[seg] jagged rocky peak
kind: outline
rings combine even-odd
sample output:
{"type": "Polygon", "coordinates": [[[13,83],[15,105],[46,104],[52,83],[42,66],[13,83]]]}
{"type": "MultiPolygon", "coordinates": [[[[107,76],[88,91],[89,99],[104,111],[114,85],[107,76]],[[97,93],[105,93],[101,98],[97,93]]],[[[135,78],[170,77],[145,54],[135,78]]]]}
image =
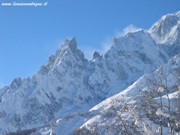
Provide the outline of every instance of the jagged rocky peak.
{"type": "Polygon", "coordinates": [[[175,36],[176,36],[177,31],[179,31],[180,21],[180,11],[178,12],[177,12],[173,14],[169,14],[165,15],[150,28],[149,32],[150,32],[152,37],[157,41],[155,42],[162,43],[166,43],[168,41],[168,43],[173,42],[168,40],[171,40],[169,38],[173,39],[171,38],[175,36]]]}
{"type": "Polygon", "coordinates": [[[69,39],[65,40],[57,51],[55,55],[55,59],[56,58],[65,53],[66,52],[70,53],[71,52],[76,52],[77,48],[77,44],[76,39],[74,36],[72,39],[69,39]]]}
{"type": "Polygon", "coordinates": [[[164,16],[156,23],[155,24],[151,29],[153,32],[153,30],[157,32],[161,35],[168,33],[173,26],[174,28],[175,24],[176,26],[179,20],[179,16],[178,16],[175,14],[169,14],[164,16]]]}
{"type": "Polygon", "coordinates": [[[128,40],[132,41],[133,40],[137,42],[140,42],[148,40],[148,41],[151,40],[152,40],[148,32],[147,32],[142,29],[138,29],[137,31],[128,33],[127,34],[125,37],[127,41],[128,40]]]}
{"type": "Polygon", "coordinates": [[[76,39],[74,36],[70,41],[69,39],[65,40],[65,41],[61,47],[61,49],[65,49],[69,48],[73,51],[75,51],[77,48],[77,44],[76,39]]]}
{"type": "Polygon", "coordinates": [[[77,49],[77,44],[76,39],[74,36],[73,38],[69,40],[70,39],[66,40],[65,41],[61,46],[59,50],[57,51],[55,56],[56,58],[60,56],[65,53],[71,55],[78,56],[84,59],[84,55],[82,51],[78,48],[77,49]]]}
{"type": "Polygon", "coordinates": [[[131,32],[125,35],[124,37],[116,38],[113,39],[113,47],[116,51],[120,50],[121,51],[128,51],[128,52],[137,50],[145,48],[154,44],[154,42],[151,37],[149,33],[141,29],[138,30],[134,32],[131,32]]]}
{"type": "Polygon", "coordinates": [[[49,58],[48,62],[51,66],[54,62],[55,60],[56,59],[54,55],[51,55],[49,58]]]}
{"type": "Polygon", "coordinates": [[[84,61],[85,60],[83,52],[79,49],[77,48],[77,44],[76,39],[74,36],[72,39],[68,39],[64,41],[64,42],[56,52],[55,55],[51,55],[49,58],[48,63],[47,65],[42,65],[39,72],[43,74],[45,74],[49,72],[50,70],[55,68],[62,63],[62,60],[67,60],[71,61],[73,59],[80,60],[84,61]]]}
{"type": "Polygon", "coordinates": [[[172,14],[168,14],[164,16],[150,28],[149,32],[151,36],[156,43],[160,45],[161,48],[171,57],[172,57],[179,53],[180,49],[180,11],[177,12],[172,14]]]}
{"type": "Polygon", "coordinates": [[[137,31],[127,33],[125,36],[121,37],[115,37],[113,40],[113,45],[123,44],[121,43],[124,42],[132,42],[132,40],[136,40],[136,42],[140,40],[140,41],[144,39],[145,40],[150,38],[149,33],[148,33],[142,29],[138,29],[137,31]]]}
{"type": "Polygon", "coordinates": [[[22,79],[21,78],[18,78],[14,79],[10,85],[10,86],[12,89],[16,89],[20,87],[22,83],[22,79]]]}
{"type": "Polygon", "coordinates": [[[99,52],[95,51],[93,54],[93,60],[96,59],[101,58],[102,57],[99,52]]]}
{"type": "Polygon", "coordinates": [[[60,63],[58,62],[60,61],[66,57],[66,59],[71,59],[71,57],[76,58],[74,59],[79,59],[84,60],[85,58],[84,59],[84,54],[78,47],[77,49],[77,44],[76,39],[74,36],[73,38],[69,40],[69,39],[64,41],[64,42],[61,46],[59,50],[57,51],[55,55],[54,62],[56,64],[60,63]]]}

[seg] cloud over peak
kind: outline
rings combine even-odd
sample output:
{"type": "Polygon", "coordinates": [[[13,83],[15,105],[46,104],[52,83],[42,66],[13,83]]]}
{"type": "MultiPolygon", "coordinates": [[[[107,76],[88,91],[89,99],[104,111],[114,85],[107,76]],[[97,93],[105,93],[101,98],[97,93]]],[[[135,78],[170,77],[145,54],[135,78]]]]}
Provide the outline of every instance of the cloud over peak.
{"type": "Polygon", "coordinates": [[[116,37],[120,37],[124,36],[129,33],[132,32],[134,32],[140,29],[140,28],[137,27],[132,24],[129,25],[123,29],[123,30],[116,33],[116,37]]]}

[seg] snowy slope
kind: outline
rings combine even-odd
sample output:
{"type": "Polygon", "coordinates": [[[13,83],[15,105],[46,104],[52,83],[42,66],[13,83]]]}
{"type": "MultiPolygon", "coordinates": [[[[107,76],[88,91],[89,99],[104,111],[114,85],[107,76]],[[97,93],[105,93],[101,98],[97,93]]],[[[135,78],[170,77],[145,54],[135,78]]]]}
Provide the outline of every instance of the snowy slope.
{"type": "Polygon", "coordinates": [[[156,40],[156,42],[169,44],[173,44],[175,41],[177,37],[179,33],[180,21],[180,12],[176,12],[178,13],[172,14],[164,15],[161,19],[152,26],[149,31],[156,40]]]}
{"type": "Polygon", "coordinates": [[[149,31],[152,37],[158,45],[159,44],[171,57],[173,56],[179,52],[180,52],[180,19],[180,10],[179,12],[172,14],[165,15],[151,27],[149,31]]]}
{"type": "MultiPolygon", "coordinates": [[[[171,114],[176,113],[178,108],[178,98],[180,82],[180,55],[176,55],[167,65],[162,66],[153,73],[142,77],[133,84],[123,91],[116,95],[107,99],[91,109],[89,112],[96,112],[95,114],[77,129],[74,131],[73,135],[84,134],[82,135],[89,134],[93,134],[91,135],[98,134],[106,135],[125,134],[145,134],[152,135],[157,133],[159,125],[157,120],[159,116],[154,116],[153,112],[158,110],[159,101],[159,97],[160,96],[156,95],[158,87],[162,86],[166,82],[160,82],[156,85],[152,85],[150,81],[153,75],[153,81],[159,81],[160,76],[162,81],[164,77],[161,73],[163,68],[163,73],[167,74],[166,79],[172,81],[168,81],[168,89],[171,94],[169,94],[169,98],[171,102],[171,114]],[[151,93],[151,100],[145,100],[144,96],[148,97],[147,93],[151,93]],[[151,107],[146,101],[152,102],[151,107]],[[178,76],[177,74],[178,71],[178,76]]],[[[162,94],[164,106],[168,104],[167,101],[168,100],[166,94],[162,94]]],[[[164,124],[164,134],[170,134],[170,129],[164,124]]],[[[173,115],[176,116],[176,120],[178,120],[179,115],[173,115]]]]}
{"type": "Polygon", "coordinates": [[[159,49],[154,43],[150,37],[149,34],[143,31],[137,31],[139,32],[129,34],[123,38],[118,39],[119,41],[113,43],[113,47],[103,56],[94,55],[93,61],[89,61],[85,59],[83,54],[77,47],[75,38],[65,41],[64,43],[55,55],[51,56],[47,65],[43,65],[38,73],[31,78],[23,79],[18,78],[13,81],[11,85],[6,87],[1,91],[8,91],[1,97],[2,101],[0,105],[0,109],[4,115],[0,121],[2,123],[6,123],[11,126],[3,126],[6,124],[1,124],[3,130],[15,130],[18,128],[30,128],[38,126],[40,127],[57,118],[69,115],[73,113],[85,111],[89,109],[107,97],[116,93],[129,85],[145,73],[152,71],[157,66],[166,62],[167,57],[164,52],[159,49]],[[121,84],[123,85],[116,90],[110,90],[115,84],[121,84]],[[133,44],[137,37],[139,42],[133,44]],[[122,47],[127,43],[127,48],[122,47]],[[145,52],[149,50],[149,54],[145,52]],[[154,52],[154,56],[150,54],[154,52]],[[129,49],[131,48],[137,48],[135,49],[129,49]],[[127,56],[123,55],[127,53],[127,56]],[[130,54],[134,54],[131,57],[130,54]],[[132,47],[134,45],[137,47],[132,47]],[[139,53],[137,54],[138,49],[139,53]]]}
{"type": "MultiPolygon", "coordinates": [[[[76,38],[73,38],[64,42],[54,55],[50,56],[47,64],[41,66],[39,71],[31,77],[23,79],[17,77],[10,85],[0,89],[0,134],[3,134],[14,131],[35,128],[48,127],[58,119],[62,120],[57,132],[61,131],[64,135],[69,133],[79,126],[97,112],[86,112],[91,108],[107,98],[122,91],[132,84],[138,79],[145,74],[153,72],[158,67],[166,63],[171,57],[178,53],[179,46],[179,42],[174,42],[179,40],[179,36],[175,36],[171,44],[163,42],[159,43],[153,36],[158,30],[152,27],[149,31],[139,30],[128,34],[122,37],[114,38],[111,48],[103,55],[101,55],[97,52],[94,53],[92,60],[85,59],[82,51],[77,48],[76,38]],[[166,50],[163,46],[167,46],[171,49],[166,50]],[[63,123],[71,124],[67,127],[63,123]],[[76,123],[79,118],[80,122],[76,123]],[[177,50],[173,51],[174,47],[177,50]]],[[[160,27],[174,27],[177,20],[175,19],[174,26],[169,26],[163,25],[160,27]]],[[[163,32],[160,36],[167,34],[167,32],[163,32]]],[[[179,16],[179,12],[172,15],[179,16]]],[[[180,31],[177,28],[177,33],[180,31]]],[[[157,22],[154,27],[158,24],[157,22]]]]}

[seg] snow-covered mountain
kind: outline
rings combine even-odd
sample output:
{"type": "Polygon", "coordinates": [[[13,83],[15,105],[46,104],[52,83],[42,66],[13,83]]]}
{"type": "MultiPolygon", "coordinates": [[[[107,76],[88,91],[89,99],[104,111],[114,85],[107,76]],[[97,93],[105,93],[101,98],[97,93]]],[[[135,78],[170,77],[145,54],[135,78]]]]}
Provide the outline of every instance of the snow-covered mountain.
{"type": "MultiPolygon", "coordinates": [[[[54,131],[59,135],[63,134],[64,135],[69,134],[80,127],[84,128],[87,120],[88,125],[90,120],[90,125],[95,122],[96,114],[98,117],[102,110],[107,110],[107,113],[112,113],[105,104],[112,105],[108,103],[114,98],[108,98],[114,95],[122,102],[129,99],[128,95],[122,100],[119,95],[129,90],[129,93],[136,93],[136,89],[140,86],[134,84],[141,83],[138,79],[141,77],[142,85],[145,79],[144,74],[151,73],[162,65],[167,63],[169,59],[179,53],[180,47],[179,34],[180,15],[178,11],[177,13],[164,16],[147,31],[143,30],[143,29],[132,32],[122,37],[118,37],[114,38],[111,48],[103,55],[99,54],[98,52],[94,52],[92,60],[85,59],[82,51],[77,48],[77,43],[75,38],[73,38],[64,42],[54,55],[49,58],[48,63],[42,66],[38,72],[31,77],[23,79],[17,77],[10,85],[0,89],[0,134],[5,134],[11,132],[16,132],[17,130],[34,129],[43,129],[42,133],[50,132],[55,124],[57,126],[54,131]],[[46,131],[43,127],[51,129],[46,131]],[[93,107],[99,103],[99,106],[93,107]],[[90,109],[94,107],[95,109],[90,109]]],[[[114,122],[116,121],[115,117],[103,115],[102,111],[102,117],[114,118],[114,122]]],[[[132,104],[137,102],[132,97],[132,104]]],[[[105,120],[104,125],[108,124],[105,120]]],[[[170,63],[168,67],[172,67],[170,63]]],[[[132,94],[131,97],[136,96],[132,94]]]]}
{"type": "Polygon", "coordinates": [[[179,47],[180,49],[180,11],[178,12],[173,14],[169,14],[164,16],[157,22],[151,27],[149,31],[151,35],[157,44],[160,44],[166,51],[170,56],[171,57],[180,52],[179,47]]]}
{"type": "MultiPolygon", "coordinates": [[[[170,101],[171,107],[171,113],[173,122],[180,122],[180,62],[180,54],[170,60],[167,65],[162,66],[155,71],[151,74],[143,76],[139,79],[133,84],[123,91],[118,94],[111,97],[105,100],[91,109],[88,113],[93,115],[87,119],[80,127],[73,132],[73,135],[89,134],[92,135],[107,135],[126,134],[130,134],[145,135],[143,134],[151,135],[158,134],[159,122],[158,115],[160,104],[160,97],[158,91],[159,87],[166,86],[166,90],[160,94],[162,94],[163,107],[164,115],[169,117],[167,111],[168,113],[166,106],[168,106],[168,96],[170,101]],[[166,95],[166,91],[168,91],[170,95],[166,95]]],[[[165,120],[164,122],[164,134],[171,134],[165,120]]],[[[54,129],[56,130],[59,128],[57,127],[54,129]]]]}

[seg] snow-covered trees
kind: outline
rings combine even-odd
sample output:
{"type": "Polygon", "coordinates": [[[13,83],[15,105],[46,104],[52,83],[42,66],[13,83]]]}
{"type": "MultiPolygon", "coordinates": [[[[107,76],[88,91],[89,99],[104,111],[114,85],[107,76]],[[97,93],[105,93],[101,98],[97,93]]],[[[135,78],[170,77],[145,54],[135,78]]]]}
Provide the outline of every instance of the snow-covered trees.
{"type": "Polygon", "coordinates": [[[167,133],[163,133],[163,128],[169,128],[169,134],[174,135],[174,134],[179,132],[180,130],[179,124],[180,122],[180,109],[179,92],[180,94],[179,87],[180,83],[179,78],[180,74],[180,69],[178,68],[171,70],[170,71],[165,68],[167,67],[162,67],[152,75],[150,79],[147,80],[147,84],[148,88],[146,90],[142,91],[141,91],[143,103],[141,104],[147,105],[150,110],[146,110],[149,118],[151,118],[154,122],[159,123],[159,128],[158,132],[162,135],[167,133]],[[158,121],[156,120],[159,119],[158,121]]]}

